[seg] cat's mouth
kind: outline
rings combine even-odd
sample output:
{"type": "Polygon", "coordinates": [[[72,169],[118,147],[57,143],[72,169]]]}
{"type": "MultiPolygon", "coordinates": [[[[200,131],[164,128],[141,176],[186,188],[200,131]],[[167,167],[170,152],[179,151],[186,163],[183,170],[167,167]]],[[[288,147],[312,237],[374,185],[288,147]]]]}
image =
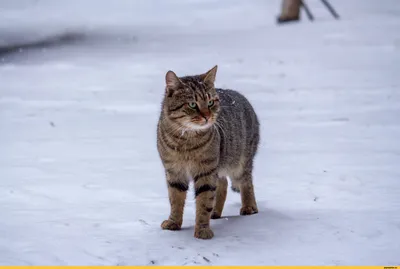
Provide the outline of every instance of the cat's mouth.
{"type": "Polygon", "coordinates": [[[213,125],[213,121],[211,119],[200,121],[191,121],[186,123],[188,129],[197,130],[204,130],[209,128],[213,125]]]}

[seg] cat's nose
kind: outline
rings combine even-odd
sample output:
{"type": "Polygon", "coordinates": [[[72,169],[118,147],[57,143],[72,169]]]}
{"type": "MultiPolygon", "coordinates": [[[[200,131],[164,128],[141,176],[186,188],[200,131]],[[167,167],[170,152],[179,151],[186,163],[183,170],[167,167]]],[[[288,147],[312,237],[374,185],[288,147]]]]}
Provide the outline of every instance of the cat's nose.
{"type": "Polygon", "coordinates": [[[207,110],[201,110],[200,113],[202,117],[206,120],[207,123],[210,117],[210,112],[207,110]]]}

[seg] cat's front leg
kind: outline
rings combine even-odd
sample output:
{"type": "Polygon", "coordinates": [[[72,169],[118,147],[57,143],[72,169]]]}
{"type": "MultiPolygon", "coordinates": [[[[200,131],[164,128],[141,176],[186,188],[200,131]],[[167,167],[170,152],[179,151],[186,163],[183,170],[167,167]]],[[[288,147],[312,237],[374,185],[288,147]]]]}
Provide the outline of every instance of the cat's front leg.
{"type": "Polygon", "coordinates": [[[183,214],[186,196],[188,188],[188,180],[184,177],[178,174],[171,171],[167,171],[166,174],[168,189],[170,205],[170,215],[168,220],[163,221],[161,225],[162,229],[171,230],[180,230],[182,225],[183,219],[183,214]]]}
{"type": "Polygon", "coordinates": [[[208,171],[203,171],[194,176],[195,187],[196,207],[196,220],[194,237],[202,239],[210,239],[214,236],[213,232],[210,227],[210,218],[213,207],[216,188],[216,183],[217,178],[216,169],[212,169],[208,171]]]}

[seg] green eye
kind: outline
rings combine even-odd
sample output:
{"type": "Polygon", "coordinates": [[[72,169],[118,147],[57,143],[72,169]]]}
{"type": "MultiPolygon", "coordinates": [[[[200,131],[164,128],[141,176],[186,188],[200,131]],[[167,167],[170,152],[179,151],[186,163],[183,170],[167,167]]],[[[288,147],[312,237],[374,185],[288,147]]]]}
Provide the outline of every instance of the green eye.
{"type": "Polygon", "coordinates": [[[194,109],[198,106],[197,105],[195,102],[192,102],[188,103],[189,107],[193,109],[194,109]]]}
{"type": "Polygon", "coordinates": [[[208,106],[211,107],[214,105],[214,100],[209,100],[208,102],[208,106]]]}

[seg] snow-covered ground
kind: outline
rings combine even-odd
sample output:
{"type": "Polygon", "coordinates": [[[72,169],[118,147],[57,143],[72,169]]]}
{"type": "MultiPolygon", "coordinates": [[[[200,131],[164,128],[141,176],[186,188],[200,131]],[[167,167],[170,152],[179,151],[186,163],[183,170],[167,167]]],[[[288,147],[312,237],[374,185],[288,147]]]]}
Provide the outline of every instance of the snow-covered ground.
{"type": "Polygon", "coordinates": [[[317,19],[313,24],[305,18],[301,23],[282,26],[274,24],[281,0],[185,0],[99,1],[7,0],[0,2],[0,47],[30,43],[68,34],[72,39],[50,47],[0,54],[0,265],[90,265],[94,264],[125,265],[191,265],[367,265],[400,264],[400,5],[397,0],[330,0],[343,18],[336,22],[318,0],[306,0],[317,19]],[[239,216],[240,196],[229,191],[222,219],[211,221],[216,237],[207,241],[195,239],[193,233],[195,206],[193,195],[189,195],[184,217],[184,229],[178,232],[162,231],[159,224],[168,216],[169,206],[163,170],[156,149],[156,127],[164,85],[164,73],[170,69],[181,75],[202,73],[216,64],[220,65],[216,86],[238,89],[251,100],[261,120],[262,142],[255,164],[255,185],[260,214],[245,217],[239,216]]]}

